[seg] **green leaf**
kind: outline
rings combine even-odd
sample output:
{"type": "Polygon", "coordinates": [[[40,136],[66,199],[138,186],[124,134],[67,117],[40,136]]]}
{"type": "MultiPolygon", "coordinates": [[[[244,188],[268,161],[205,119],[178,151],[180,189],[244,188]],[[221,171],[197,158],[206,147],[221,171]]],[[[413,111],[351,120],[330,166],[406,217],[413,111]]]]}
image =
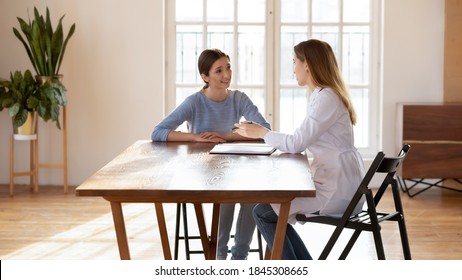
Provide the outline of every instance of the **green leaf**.
{"type": "Polygon", "coordinates": [[[22,110],[17,114],[13,117],[13,124],[15,127],[19,127],[21,126],[26,122],[28,114],[28,111],[24,109],[25,110],[22,110]]]}
{"type": "Polygon", "coordinates": [[[57,75],[58,74],[56,71],[60,56],[62,54],[63,42],[63,30],[62,25],[60,20],[56,30],[53,35],[51,39],[52,49],[51,48],[52,57],[51,55],[53,67],[53,75],[57,75]]]}
{"type": "Polygon", "coordinates": [[[18,17],[17,19],[18,19],[20,26],[21,29],[26,37],[30,42],[31,39],[32,29],[31,24],[26,22],[22,19],[18,17]]]}
{"type": "Polygon", "coordinates": [[[18,30],[15,28],[13,28],[13,31],[15,35],[22,43],[24,47],[25,48],[29,58],[33,66],[34,70],[38,73],[36,63],[36,61],[33,55],[32,54],[28,44],[26,42],[22,37],[18,30]]]}
{"type": "Polygon", "coordinates": [[[41,30],[46,30],[46,24],[44,19],[43,16],[40,15],[37,8],[35,6],[34,8],[34,14],[35,20],[38,24],[41,30]]]}
{"type": "Polygon", "coordinates": [[[46,108],[42,102],[40,102],[38,107],[37,110],[38,113],[41,118],[45,121],[47,121],[49,119],[49,115],[47,118],[47,112],[46,108]]]}
{"type": "Polygon", "coordinates": [[[27,99],[27,107],[32,110],[36,110],[39,104],[39,100],[35,96],[31,96],[31,97],[27,99]]]}
{"type": "Polygon", "coordinates": [[[41,33],[39,25],[35,20],[32,24],[32,38],[30,42],[32,53],[37,61],[38,75],[42,75],[45,76],[47,75],[45,66],[44,65],[46,58],[45,56],[44,47],[42,47],[41,33]]]}
{"type": "Polygon", "coordinates": [[[46,9],[46,31],[47,37],[51,38],[53,34],[53,30],[51,22],[50,13],[48,7],[46,9]]]}
{"type": "Polygon", "coordinates": [[[12,98],[5,98],[3,101],[1,106],[5,108],[9,108],[12,107],[15,102],[14,101],[12,98]]]}
{"type": "Polygon", "coordinates": [[[45,51],[47,59],[46,64],[46,70],[47,76],[51,76],[54,75],[54,71],[53,56],[51,39],[47,36],[44,39],[46,48],[45,51]]]}
{"type": "Polygon", "coordinates": [[[59,60],[58,65],[56,70],[56,74],[59,74],[59,70],[62,62],[68,41],[71,38],[75,31],[75,22],[71,27],[67,36],[64,42],[61,54],[59,60]]]}
{"type": "Polygon", "coordinates": [[[9,116],[12,117],[16,116],[20,110],[20,106],[21,107],[19,103],[16,103],[14,104],[9,108],[8,113],[9,111],[9,116]]]}

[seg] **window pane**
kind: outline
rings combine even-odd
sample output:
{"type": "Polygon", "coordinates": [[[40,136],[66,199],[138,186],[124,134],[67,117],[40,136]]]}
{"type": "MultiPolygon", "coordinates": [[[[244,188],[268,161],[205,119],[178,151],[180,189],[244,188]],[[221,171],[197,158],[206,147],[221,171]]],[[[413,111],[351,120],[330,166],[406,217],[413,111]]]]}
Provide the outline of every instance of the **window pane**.
{"type": "Polygon", "coordinates": [[[339,22],[339,1],[341,0],[312,0],[312,10],[313,8],[312,21],[315,22],[339,22]]]}
{"type": "Polygon", "coordinates": [[[208,29],[207,36],[207,48],[217,48],[229,55],[232,60],[234,59],[234,39],[233,26],[217,26],[208,26],[207,31],[208,29]]]}
{"type": "Polygon", "coordinates": [[[261,23],[265,22],[266,8],[265,4],[267,0],[238,0],[238,12],[237,14],[238,18],[238,22],[255,22],[261,23]]]}
{"type": "Polygon", "coordinates": [[[234,18],[234,1],[226,0],[207,0],[207,21],[212,22],[232,22],[234,18]]]}
{"type": "Polygon", "coordinates": [[[344,21],[347,22],[369,22],[370,18],[370,0],[343,0],[343,6],[344,10],[343,13],[344,21]]]}
{"type": "Polygon", "coordinates": [[[238,83],[242,84],[264,85],[265,69],[265,35],[263,26],[239,26],[238,29],[239,35],[238,42],[238,83]]]}
{"type": "Polygon", "coordinates": [[[201,84],[196,87],[177,87],[176,90],[176,107],[180,105],[188,96],[200,91],[200,90],[204,84],[201,79],[202,84],[201,84]]]}
{"type": "Polygon", "coordinates": [[[179,21],[202,21],[203,19],[203,0],[177,0],[176,3],[176,20],[179,21]]]}
{"type": "Polygon", "coordinates": [[[285,1],[281,1],[281,22],[284,23],[290,22],[293,23],[308,22],[308,16],[309,12],[308,7],[308,0],[283,0],[285,1]]]}
{"type": "Polygon", "coordinates": [[[306,88],[299,87],[294,89],[281,89],[280,102],[280,131],[284,133],[292,133],[297,128],[298,128],[306,115],[307,105],[306,88]]]}
{"type": "Polygon", "coordinates": [[[192,83],[194,84],[200,82],[199,77],[197,73],[197,65],[198,57],[202,51],[203,48],[202,43],[202,26],[182,26],[177,26],[176,39],[176,82],[180,84],[188,83],[192,83]]]}
{"type": "Polygon", "coordinates": [[[370,52],[369,54],[370,42],[369,27],[361,26],[357,27],[351,26],[344,28],[343,43],[343,58],[342,69],[346,83],[348,84],[365,85],[369,84],[369,62],[370,52]]]}
{"type": "MultiPolygon", "coordinates": [[[[185,0],[174,0],[176,8],[176,19],[174,23],[177,27],[175,57],[175,90],[169,94],[177,93],[176,104],[177,106],[189,95],[200,89],[204,83],[197,72],[197,59],[204,48],[218,48],[230,55],[233,77],[230,88],[236,88],[246,93],[262,113],[271,111],[276,108],[265,108],[268,98],[279,98],[269,103],[279,107],[273,121],[280,126],[273,128],[290,134],[298,127],[306,114],[307,96],[308,89],[298,85],[293,72],[293,46],[310,38],[320,39],[329,43],[333,49],[351,95],[358,117],[358,122],[355,128],[355,145],[360,148],[370,149],[375,143],[375,138],[370,134],[376,118],[371,118],[370,102],[377,100],[368,95],[374,94],[371,89],[371,56],[372,24],[371,9],[375,7],[370,0],[185,0]],[[278,68],[273,78],[267,69],[268,65],[273,65],[278,68]],[[277,44],[268,46],[267,35],[277,44]],[[279,78],[274,85],[267,86],[275,77],[279,78]],[[266,17],[269,10],[274,11],[274,17],[266,17]],[[278,62],[267,61],[268,58],[278,60],[278,62]],[[278,92],[268,92],[273,87],[278,92]]],[[[174,1],[169,0],[167,6],[174,1]]]]}
{"type": "Polygon", "coordinates": [[[281,26],[281,41],[280,72],[280,83],[286,85],[295,85],[297,84],[295,79],[293,67],[293,57],[294,53],[292,48],[297,44],[308,39],[308,28],[300,26],[281,26]]]}
{"type": "Polygon", "coordinates": [[[370,117],[369,110],[369,93],[367,88],[362,89],[358,88],[359,89],[351,89],[349,90],[353,105],[356,111],[357,115],[357,123],[354,127],[355,146],[358,148],[365,148],[370,145],[369,132],[369,121],[370,117]]]}
{"type": "Polygon", "coordinates": [[[338,58],[339,50],[339,27],[335,26],[313,26],[312,33],[313,31],[313,38],[319,39],[325,41],[330,44],[337,58],[338,58]]]}

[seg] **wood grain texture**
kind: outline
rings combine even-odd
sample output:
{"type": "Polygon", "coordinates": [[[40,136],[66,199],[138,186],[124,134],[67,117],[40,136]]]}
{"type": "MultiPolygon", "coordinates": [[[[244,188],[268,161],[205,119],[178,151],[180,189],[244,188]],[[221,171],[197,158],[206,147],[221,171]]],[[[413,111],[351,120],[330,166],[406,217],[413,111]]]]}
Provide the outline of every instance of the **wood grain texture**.
{"type": "Polygon", "coordinates": [[[398,104],[397,137],[397,146],[401,146],[404,144],[411,144],[411,149],[402,166],[400,175],[404,178],[414,179],[415,178],[424,178],[428,179],[443,178],[458,179],[462,178],[462,103],[410,103],[410,104],[398,104]]]}
{"type": "Polygon", "coordinates": [[[216,202],[217,198],[222,202],[282,202],[291,201],[294,197],[315,196],[308,160],[304,154],[291,154],[276,152],[269,156],[229,155],[209,155],[214,143],[191,143],[138,141],[80,185],[75,192],[79,196],[102,196],[112,201],[135,202],[216,202]]]}

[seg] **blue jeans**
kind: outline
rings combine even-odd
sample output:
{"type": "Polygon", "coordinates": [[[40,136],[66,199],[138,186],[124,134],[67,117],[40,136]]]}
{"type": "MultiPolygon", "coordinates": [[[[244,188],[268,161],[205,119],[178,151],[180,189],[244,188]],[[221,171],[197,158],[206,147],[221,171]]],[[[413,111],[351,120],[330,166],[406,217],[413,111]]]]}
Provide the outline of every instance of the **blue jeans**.
{"type": "MultiPolygon", "coordinates": [[[[255,204],[240,204],[240,208],[236,224],[236,231],[234,237],[234,244],[231,248],[232,259],[243,260],[247,258],[255,229],[255,222],[252,216],[252,212],[255,204]]],[[[233,224],[235,208],[235,204],[221,204],[220,207],[219,231],[217,249],[217,259],[226,259],[228,251],[228,242],[230,238],[230,232],[233,224]]]]}
{"type": "MultiPolygon", "coordinates": [[[[254,207],[253,214],[256,224],[267,244],[271,250],[272,250],[278,217],[277,215],[269,204],[259,204],[254,207]]],[[[304,243],[298,234],[295,230],[291,224],[287,224],[286,234],[283,249],[282,255],[281,259],[286,260],[313,260],[307,249],[304,243]]]]}

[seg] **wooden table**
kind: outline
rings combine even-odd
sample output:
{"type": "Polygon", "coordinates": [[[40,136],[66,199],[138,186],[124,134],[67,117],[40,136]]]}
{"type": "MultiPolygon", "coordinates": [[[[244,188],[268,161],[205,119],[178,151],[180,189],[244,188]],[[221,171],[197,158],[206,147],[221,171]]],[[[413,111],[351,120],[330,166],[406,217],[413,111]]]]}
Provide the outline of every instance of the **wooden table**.
{"type": "Polygon", "coordinates": [[[130,259],[129,250],[122,208],[122,203],[154,203],[158,222],[162,245],[165,259],[172,259],[162,203],[194,203],[203,248],[207,259],[215,259],[217,239],[220,203],[279,203],[281,206],[271,259],[280,259],[282,251],[290,204],[295,197],[315,196],[315,190],[312,180],[308,162],[305,154],[288,154],[277,151],[270,156],[230,155],[212,155],[208,153],[215,145],[211,143],[161,142],[152,142],[148,140],[139,140],[76,188],[76,196],[100,196],[110,202],[121,259],[130,259]],[[211,234],[207,233],[202,207],[202,203],[213,203],[211,234]]]}

